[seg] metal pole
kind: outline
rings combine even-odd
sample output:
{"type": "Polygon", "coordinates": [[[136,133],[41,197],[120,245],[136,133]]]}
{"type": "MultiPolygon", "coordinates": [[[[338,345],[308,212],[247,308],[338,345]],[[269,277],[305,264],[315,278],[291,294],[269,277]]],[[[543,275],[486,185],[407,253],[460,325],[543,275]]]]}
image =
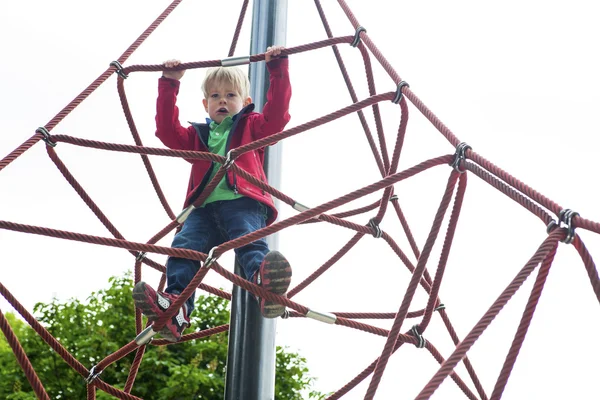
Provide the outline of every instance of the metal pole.
{"type": "MultiPolygon", "coordinates": [[[[275,396],[275,368],[276,362],[275,341],[276,319],[266,319],[262,317],[257,303],[248,292],[234,285],[232,295],[230,328],[225,390],[225,400],[273,400],[275,396]]],[[[251,42],[250,54],[263,53],[270,45],[285,45],[287,20],[287,0],[255,0],[253,7],[251,42]]],[[[258,112],[262,110],[265,102],[269,83],[265,62],[250,64],[251,96],[258,112]]],[[[267,149],[265,170],[270,184],[276,188],[280,187],[281,144],[277,144],[267,149]]],[[[271,251],[278,248],[278,237],[276,233],[266,238],[271,251]]],[[[243,276],[242,270],[236,259],[235,273],[243,276]]],[[[277,208],[280,202],[275,199],[277,208]]]]}

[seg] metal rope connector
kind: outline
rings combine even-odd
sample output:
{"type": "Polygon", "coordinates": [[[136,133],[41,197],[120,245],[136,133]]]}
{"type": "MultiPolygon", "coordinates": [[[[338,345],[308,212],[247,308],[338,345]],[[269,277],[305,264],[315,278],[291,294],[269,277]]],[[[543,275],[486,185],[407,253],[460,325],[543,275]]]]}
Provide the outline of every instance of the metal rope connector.
{"type": "Polygon", "coordinates": [[[193,205],[191,205],[187,207],[177,216],[176,220],[179,224],[183,224],[188,217],[195,208],[195,206],[193,205]]]}
{"type": "Polygon", "coordinates": [[[403,87],[410,87],[410,86],[406,81],[402,81],[398,83],[395,96],[392,100],[392,101],[394,104],[398,104],[401,100],[403,95],[402,90],[403,87]]]}
{"type": "Polygon", "coordinates": [[[563,241],[564,243],[569,244],[574,240],[575,236],[575,228],[572,223],[573,216],[579,216],[579,213],[569,209],[564,209],[560,211],[558,218],[558,223],[553,220],[548,224],[547,229],[547,233],[550,233],[555,227],[559,227],[565,223],[567,231],[567,235],[563,241]]]}
{"type": "Polygon", "coordinates": [[[202,268],[208,268],[217,260],[218,256],[213,256],[214,252],[217,247],[212,247],[214,248],[211,248],[205,261],[203,265],[202,264],[202,268]]]}
{"type": "Polygon", "coordinates": [[[146,259],[146,254],[148,253],[144,252],[140,252],[142,251],[138,252],[136,257],[136,261],[141,262],[145,257],[146,259]]]}
{"type": "Polygon", "coordinates": [[[37,133],[41,133],[43,136],[42,140],[48,145],[52,147],[56,147],[56,143],[50,140],[50,134],[48,130],[44,127],[38,127],[35,132],[37,133]]]}
{"type": "Polygon", "coordinates": [[[439,306],[434,309],[434,311],[438,311],[438,312],[446,309],[446,306],[442,303],[440,304],[439,305],[439,306]]]}
{"type": "Polygon", "coordinates": [[[152,325],[150,325],[137,335],[135,339],[135,343],[140,346],[143,345],[148,344],[158,332],[154,331],[152,325]]]}
{"type": "Polygon", "coordinates": [[[103,371],[95,372],[96,365],[95,365],[90,369],[90,373],[89,375],[86,379],[86,383],[89,384],[93,382],[103,371]]]}
{"type": "Polygon", "coordinates": [[[353,47],[357,47],[361,40],[360,35],[361,32],[367,32],[366,28],[362,27],[364,26],[360,26],[356,29],[353,41],[351,42],[351,46],[353,47]]]}
{"type": "Polygon", "coordinates": [[[395,194],[391,196],[389,200],[390,201],[398,200],[399,199],[398,195],[395,194]]]}
{"type": "Polygon", "coordinates": [[[232,158],[232,151],[234,150],[230,150],[227,154],[225,163],[223,164],[223,168],[228,169],[234,164],[235,160],[236,159],[232,158]]]}
{"type": "Polygon", "coordinates": [[[300,203],[297,202],[296,201],[292,207],[296,210],[300,212],[303,212],[309,210],[310,208],[300,203]]]}
{"type": "Polygon", "coordinates": [[[453,161],[450,164],[455,170],[462,174],[467,170],[462,170],[460,169],[460,165],[461,161],[466,161],[466,150],[469,149],[473,149],[469,145],[464,142],[461,142],[461,143],[457,145],[453,161]]]}
{"type": "Polygon", "coordinates": [[[418,339],[417,348],[421,348],[425,347],[426,341],[423,337],[421,333],[419,333],[418,329],[418,325],[414,325],[411,329],[411,333],[418,339]]]}
{"type": "Polygon", "coordinates": [[[119,61],[112,61],[109,65],[115,67],[116,71],[116,73],[124,79],[128,79],[128,75],[123,72],[123,67],[119,61]]]}
{"type": "Polygon", "coordinates": [[[250,56],[238,56],[234,57],[229,57],[221,60],[221,66],[226,67],[236,66],[241,65],[245,65],[250,64],[250,56]]]}
{"type": "Polygon", "coordinates": [[[378,224],[375,222],[375,218],[371,218],[373,219],[370,219],[367,225],[368,226],[373,229],[374,232],[372,233],[375,238],[381,238],[382,234],[382,231],[378,224]]]}
{"type": "Polygon", "coordinates": [[[306,317],[314,319],[318,321],[330,324],[335,324],[337,319],[336,315],[331,313],[314,311],[309,309],[310,310],[306,313],[306,317]]]}

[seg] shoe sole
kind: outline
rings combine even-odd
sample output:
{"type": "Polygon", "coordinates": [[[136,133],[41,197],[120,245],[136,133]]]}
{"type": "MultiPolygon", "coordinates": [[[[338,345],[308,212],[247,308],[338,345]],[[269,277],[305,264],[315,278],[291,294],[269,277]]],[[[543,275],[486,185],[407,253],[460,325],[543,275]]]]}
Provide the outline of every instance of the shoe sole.
{"type": "MultiPolygon", "coordinates": [[[[149,322],[153,323],[159,316],[156,310],[149,304],[150,302],[154,303],[154,300],[149,297],[145,287],[147,285],[143,282],[138,282],[134,287],[132,292],[132,296],[134,300],[135,306],[140,309],[142,313],[146,316],[149,322]]],[[[158,332],[164,339],[170,342],[178,342],[180,338],[176,337],[166,326],[158,332]]]]}
{"type": "MultiPolygon", "coordinates": [[[[261,288],[278,295],[284,295],[287,291],[291,282],[292,272],[290,264],[284,256],[279,251],[270,251],[264,259],[261,274],[262,279],[261,288]]],[[[262,315],[266,318],[276,318],[284,314],[286,306],[261,298],[260,305],[262,315]]]]}

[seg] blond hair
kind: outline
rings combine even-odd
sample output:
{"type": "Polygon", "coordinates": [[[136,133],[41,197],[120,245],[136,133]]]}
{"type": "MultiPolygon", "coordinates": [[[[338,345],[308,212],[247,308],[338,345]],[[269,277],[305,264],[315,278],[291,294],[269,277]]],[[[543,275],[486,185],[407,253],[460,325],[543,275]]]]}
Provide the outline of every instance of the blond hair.
{"type": "Polygon", "coordinates": [[[207,70],[202,86],[205,98],[209,97],[208,90],[216,85],[227,83],[231,84],[241,97],[243,100],[249,96],[249,89],[250,85],[248,77],[240,68],[234,67],[214,67],[207,70]]]}

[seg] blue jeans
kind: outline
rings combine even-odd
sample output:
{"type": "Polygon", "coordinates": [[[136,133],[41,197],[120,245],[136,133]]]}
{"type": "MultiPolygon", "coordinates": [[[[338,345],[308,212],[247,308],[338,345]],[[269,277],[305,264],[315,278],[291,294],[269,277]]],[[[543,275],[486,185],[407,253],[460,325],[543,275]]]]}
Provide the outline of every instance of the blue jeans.
{"type": "MultiPolygon", "coordinates": [[[[267,207],[263,204],[246,196],[238,199],[214,202],[193,210],[184,223],[181,229],[175,236],[172,244],[172,248],[184,248],[206,253],[212,248],[222,243],[248,234],[266,226],[267,207]]],[[[177,294],[181,293],[193,278],[200,266],[198,261],[170,256],[166,264],[167,271],[167,293],[177,294]]],[[[250,280],[258,269],[269,249],[266,240],[262,238],[235,250],[235,254],[241,265],[246,278],[250,280]]],[[[187,300],[188,314],[194,309],[194,294],[187,300]]]]}

